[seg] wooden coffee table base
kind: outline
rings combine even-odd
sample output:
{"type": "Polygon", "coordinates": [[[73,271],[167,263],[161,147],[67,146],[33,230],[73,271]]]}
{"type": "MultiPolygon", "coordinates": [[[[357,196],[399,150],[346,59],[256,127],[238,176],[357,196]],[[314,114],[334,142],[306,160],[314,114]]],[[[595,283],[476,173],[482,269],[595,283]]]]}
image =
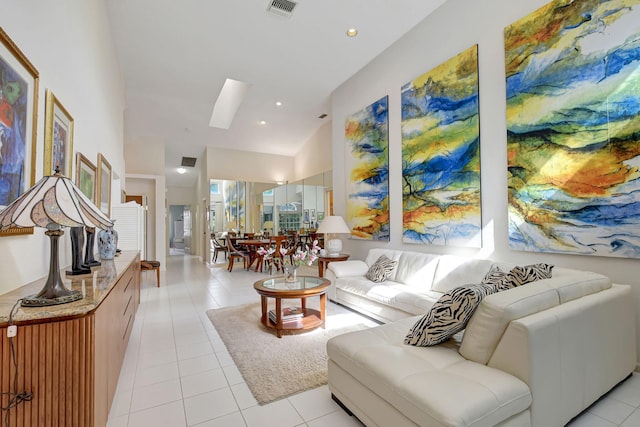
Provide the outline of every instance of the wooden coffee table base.
{"type": "Polygon", "coordinates": [[[276,306],[275,309],[277,322],[273,323],[269,318],[268,311],[267,296],[261,294],[261,309],[262,307],[261,323],[267,327],[276,330],[277,337],[281,339],[283,330],[291,331],[300,330],[307,330],[319,327],[325,328],[326,293],[320,294],[320,310],[306,308],[306,298],[300,298],[301,302],[301,309],[303,313],[302,317],[283,322],[282,317],[282,297],[274,297],[276,306]]]}
{"type": "Polygon", "coordinates": [[[309,276],[298,276],[294,282],[287,282],[284,277],[274,277],[260,280],[254,283],[254,288],[261,297],[261,323],[267,327],[276,330],[277,337],[281,338],[283,330],[306,330],[318,327],[325,327],[326,292],[331,283],[326,279],[309,276]],[[282,313],[282,299],[300,299],[302,317],[292,317],[283,322],[282,313]],[[320,305],[319,310],[306,308],[306,298],[320,296],[320,305]],[[267,298],[273,298],[275,302],[275,312],[276,322],[272,321],[269,317],[267,298]]]}

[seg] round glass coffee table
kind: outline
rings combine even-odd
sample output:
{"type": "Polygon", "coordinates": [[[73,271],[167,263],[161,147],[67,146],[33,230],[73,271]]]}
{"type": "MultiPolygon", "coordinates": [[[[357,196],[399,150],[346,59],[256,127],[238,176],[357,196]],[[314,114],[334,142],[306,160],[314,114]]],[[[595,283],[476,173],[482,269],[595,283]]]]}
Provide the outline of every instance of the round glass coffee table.
{"type": "Polygon", "coordinates": [[[307,330],[320,326],[324,328],[325,324],[326,290],[331,282],[323,278],[307,276],[297,276],[295,282],[286,282],[284,277],[276,277],[260,280],[254,283],[255,289],[261,297],[262,316],[261,321],[265,326],[276,330],[277,337],[281,338],[283,330],[307,330]],[[306,297],[320,296],[320,308],[317,310],[306,307],[306,297]],[[297,299],[300,298],[300,307],[290,307],[282,308],[282,299],[297,299]],[[275,310],[268,311],[267,298],[275,298],[275,310]]]}

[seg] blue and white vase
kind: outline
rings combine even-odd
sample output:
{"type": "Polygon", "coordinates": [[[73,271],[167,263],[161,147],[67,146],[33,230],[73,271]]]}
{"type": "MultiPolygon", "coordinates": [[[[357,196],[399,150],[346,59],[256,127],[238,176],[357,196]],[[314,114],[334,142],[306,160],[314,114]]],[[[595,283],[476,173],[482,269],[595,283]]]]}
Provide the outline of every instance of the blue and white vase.
{"type": "MultiPolygon", "coordinates": [[[[113,227],[109,227],[109,228],[99,231],[98,236],[98,241],[99,255],[101,260],[111,260],[115,258],[117,248],[118,238],[118,233],[113,227]]],[[[113,219],[112,222],[116,222],[113,219]]]]}

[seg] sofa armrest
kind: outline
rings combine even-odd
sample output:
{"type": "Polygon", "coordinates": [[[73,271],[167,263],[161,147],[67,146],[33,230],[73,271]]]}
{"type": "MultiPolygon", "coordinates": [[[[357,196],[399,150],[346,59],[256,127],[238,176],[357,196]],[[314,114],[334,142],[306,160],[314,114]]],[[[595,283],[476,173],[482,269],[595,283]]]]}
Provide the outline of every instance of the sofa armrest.
{"type": "Polygon", "coordinates": [[[357,276],[364,276],[368,270],[368,266],[364,261],[358,260],[349,260],[345,261],[337,261],[329,263],[323,277],[331,282],[330,286],[327,291],[327,296],[331,301],[338,302],[336,290],[336,281],[342,277],[357,276]]]}
{"type": "Polygon", "coordinates": [[[579,298],[513,321],[509,324],[488,365],[514,375],[529,385],[533,400],[531,415],[532,425],[544,426],[565,424],[633,371],[636,365],[636,347],[635,314],[631,286],[615,285],[609,289],[579,298]]]}
{"type": "Polygon", "coordinates": [[[333,275],[337,278],[351,276],[364,276],[367,272],[369,270],[369,266],[363,261],[359,260],[349,260],[343,261],[333,262],[328,265],[327,269],[332,271],[333,275]]]}

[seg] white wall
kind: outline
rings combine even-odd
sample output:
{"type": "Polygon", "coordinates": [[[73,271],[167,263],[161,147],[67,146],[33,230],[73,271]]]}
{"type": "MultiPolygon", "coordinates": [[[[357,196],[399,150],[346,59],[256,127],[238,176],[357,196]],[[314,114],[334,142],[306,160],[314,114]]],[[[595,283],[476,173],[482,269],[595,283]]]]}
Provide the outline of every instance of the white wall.
{"type": "Polygon", "coordinates": [[[324,172],[332,169],[332,142],[331,138],[332,127],[332,123],[328,122],[318,129],[310,139],[306,142],[302,148],[296,155],[294,161],[294,177],[292,181],[298,181],[324,172]]]}
{"type": "Polygon", "coordinates": [[[249,153],[244,151],[218,148],[207,148],[206,153],[207,166],[206,170],[209,179],[215,179],[274,183],[278,181],[285,181],[290,180],[294,177],[293,168],[294,161],[293,157],[259,153],[249,153]]]}
{"type": "Polygon", "coordinates": [[[609,276],[616,282],[631,284],[635,291],[636,301],[640,301],[640,260],[630,259],[549,254],[511,251],[508,246],[505,78],[503,28],[546,4],[548,0],[449,0],[434,13],[337,89],[332,95],[333,139],[334,208],[337,215],[345,215],[345,150],[343,125],[346,117],[358,111],[385,95],[389,95],[391,239],[390,243],[344,240],[344,251],[362,260],[369,248],[379,246],[440,253],[462,253],[479,257],[524,263],[547,261],[559,266],[596,271],[609,276]],[[482,250],[475,250],[438,246],[406,245],[402,243],[402,189],[401,174],[400,89],[402,85],[475,44],[479,45],[480,110],[483,246],[482,250]]]}
{"type": "MultiPolygon", "coordinates": [[[[26,1],[2,2],[2,27],[40,73],[40,87],[38,97],[36,180],[43,176],[43,165],[45,104],[45,90],[50,88],[74,120],[74,152],[81,152],[96,165],[99,151],[105,156],[118,176],[124,177],[123,134],[124,87],[111,38],[104,0],[58,0],[54,2],[42,1],[26,1]]],[[[0,294],[47,275],[50,243],[41,229],[36,229],[32,236],[0,237],[0,294]]],[[[67,232],[60,240],[61,267],[71,264],[71,250],[67,232]]],[[[112,186],[112,201],[120,200],[120,180],[115,180],[112,186]]]]}

